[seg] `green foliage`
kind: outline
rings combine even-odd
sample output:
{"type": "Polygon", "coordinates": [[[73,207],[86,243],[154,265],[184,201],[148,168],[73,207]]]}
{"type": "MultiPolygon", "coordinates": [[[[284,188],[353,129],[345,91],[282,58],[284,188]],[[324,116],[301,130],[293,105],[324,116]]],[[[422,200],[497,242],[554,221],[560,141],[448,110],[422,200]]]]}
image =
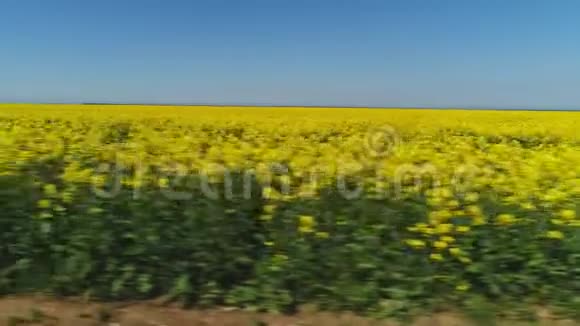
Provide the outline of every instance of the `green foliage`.
{"type": "MultiPolygon", "coordinates": [[[[269,220],[261,218],[267,206],[262,198],[226,200],[198,197],[188,202],[172,202],[152,195],[134,199],[126,188],[113,199],[100,199],[80,190],[85,196],[63,204],[64,212],[55,212],[51,218],[30,218],[43,209],[31,205],[19,195],[20,205],[4,200],[1,222],[6,226],[0,230],[2,258],[0,282],[2,292],[47,291],[60,295],[77,295],[88,293],[95,298],[108,300],[145,299],[164,295],[175,301],[201,306],[230,305],[265,311],[289,312],[306,303],[328,310],[349,310],[383,317],[405,314],[412,310],[443,305],[461,305],[478,319],[487,318],[489,311],[481,302],[499,300],[510,302],[522,300],[559,307],[562,312],[574,312],[578,305],[580,257],[577,237],[567,237],[556,242],[537,237],[537,222],[524,223],[500,229],[490,224],[481,226],[459,240],[463,249],[470,254],[471,264],[465,265],[451,260],[431,261],[424,252],[407,247],[402,240],[412,235],[407,230],[424,216],[427,204],[409,198],[388,204],[373,199],[343,200],[329,190],[326,195],[316,199],[280,202],[269,220]],[[317,232],[301,232],[296,217],[306,212],[313,214],[317,232]],[[469,283],[469,289],[457,291],[457,283],[469,283]]],[[[42,190],[27,188],[28,195],[42,190]]]]}

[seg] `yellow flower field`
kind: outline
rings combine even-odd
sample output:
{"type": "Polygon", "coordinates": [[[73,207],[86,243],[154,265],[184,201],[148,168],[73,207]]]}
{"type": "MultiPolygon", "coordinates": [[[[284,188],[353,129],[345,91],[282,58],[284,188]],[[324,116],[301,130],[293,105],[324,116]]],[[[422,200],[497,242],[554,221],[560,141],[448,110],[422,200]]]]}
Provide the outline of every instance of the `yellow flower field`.
{"type": "MultiPolygon", "coordinates": [[[[450,300],[473,293],[492,297],[500,294],[546,298],[551,286],[563,290],[570,286],[556,278],[546,288],[541,280],[580,266],[580,246],[575,239],[579,236],[580,158],[580,114],[575,112],[553,112],[328,108],[190,107],[118,105],[47,105],[1,104],[0,109],[0,186],[6,194],[2,208],[15,221],[26,217],[36,221],[14,230],[14,222],[3,231],[7,240],[28,248],[23,252],[7,246],[4,250],[14,264],[23,259],[34,265],[37,259],[32,249],[46,245],[40,252],[89,272],[49,284],[63,286],[72,293],[87,289],[86,280],[101,281],[94,291],[105,297],[149,296],[169,291],[174,281],[188,289],[194,286],[200,294],[217,290],[221,299],[244,305],[237,292],[251,287],[253,304],[264,304],[258,293],[272,292],[281,307],[290,304],[276,289],[286,289],[285,277],[299,274],[304,290],[300,295],[305,302],[329,295],[344,298],[343,281],[355,288],[375,276],[377,302],[361,303],[365,309],[393,295],[381,290],[389,284],[411,292],[407,286],[430,274],[434,286],[449,289],[450,300]],[[214,266],[212,272],[229,276],[214,278],[178,257],[167,258],[178,266],[170,272],[160,273],[159,258],[180,251],[189,259],[210,259],[202,266],[214,266]],[[229,277],[247,281],[247,262],[254,262],[252,270],[273,283],[254,285],[229,281],[229,277]],[[392,279],[401,271],[381,274],[390,259],[409,269],[410,282],[392,279]],[[121,255],[106,248],[113,243],[131,248],[141,256],[121,255]],[[224,272],[220,263],[241,257],[240,266],[224,272]],[[116,262],[110,270],[93,264],[100,256],[116,262]],[[189,243],[182,229],[195,233],[208,241],[189,243]],[[308,258],[326,256],[320,267],[304,267],[308,258]],[[209,250],[225,253],[219,259],[201,258],[209,250]],[[315,282],[328,282],[329,292],[316,292],[315,282]],[[200,251],[199,256],[188,256],[194,245],[200,251]],[[124,275],[107,279],[97,273],[124,275]],[[102,232],[104,240],[89,231],[102,232]]],[[[198,296],[184,290],[183,296],[198,296]]],[[[565,300],[575,300],[572,293],[565,300]]]]}

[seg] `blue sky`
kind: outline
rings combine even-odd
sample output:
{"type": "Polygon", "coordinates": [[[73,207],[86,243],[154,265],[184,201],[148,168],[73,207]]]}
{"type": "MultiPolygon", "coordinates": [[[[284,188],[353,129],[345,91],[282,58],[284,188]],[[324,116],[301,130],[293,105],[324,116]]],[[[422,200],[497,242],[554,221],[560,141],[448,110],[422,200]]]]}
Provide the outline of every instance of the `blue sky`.
{"type": "Polygon", "coordinates": [[[378,106],[546,108],[580,108],[580,1],[574,0],[391,0],[244,0],[167,1],[137,0],[62,1],[2,0],[0,6],[0,102],[115,102],[378,106]]]}

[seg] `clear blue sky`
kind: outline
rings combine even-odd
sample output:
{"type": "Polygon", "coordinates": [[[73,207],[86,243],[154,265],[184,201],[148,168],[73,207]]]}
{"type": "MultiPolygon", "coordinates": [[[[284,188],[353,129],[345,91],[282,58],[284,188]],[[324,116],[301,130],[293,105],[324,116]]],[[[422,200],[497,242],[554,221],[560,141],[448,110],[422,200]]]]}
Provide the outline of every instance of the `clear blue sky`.
{"type": "Polygon", "coordinates": [[[0,6],[0,101],[5,102],[98,102],[217,103],[306,105],[519,107],[542,108],[580,108],[580,0],[350,0],[202,0],[196,1],[156,0],[70,0],[2,0],[0,6]]]}

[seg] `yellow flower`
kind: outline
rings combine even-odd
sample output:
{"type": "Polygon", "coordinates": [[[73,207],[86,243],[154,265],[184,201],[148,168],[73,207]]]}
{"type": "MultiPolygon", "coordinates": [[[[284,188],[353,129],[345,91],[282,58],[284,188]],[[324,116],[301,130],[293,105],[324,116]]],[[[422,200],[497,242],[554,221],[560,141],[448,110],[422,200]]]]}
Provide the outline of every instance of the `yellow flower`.
{"type": "Polygon", "coordinates": [[[558,201],[559,201],[560,198],[558,193],[552,192],[550,193],[549,193],[544,196],[544,200],[548,202],[549,203],[554,203],[558,201]]]}
{"type": "Polygon", "coordinates": [[[466,207],[466,211],[469,213],[474,215],[481,214],[481,210],[478,206],[474,205],[470,205],[466,207]]]}
{"type": "Polygon", "coordinates": [[[447,207],[451,208],[455,208],[459,207],[460,204],[458,200],[454,199],[447,202],[447,207]]]}
{"type": "Polygon", "coordinates": [[[468,291],[471,287],[469,283],[465,282],[462,282],[456,286],[456,290],[461,292],[468,291]]]}
{"type": "Polygon", "coordinates": [[[273,217],[271,214],[264,214],[260,216],[260,220],[267,222],[271,221],[273,217]]]}
{"type": "Polygon", "coordinates": [[[454,238],[450,236],[442,236],[441,239],[441,241],[443,241],[447,243],[451,243],[455,242],[455,238],[454,238]]]}
{"type": "Polygon", "coordinates": [[[478,216],[473,218],[473,225],[482,225],[486,224],[486,221],[484,217],[482,216],[478,216]]]}
{"type": "Polygon", "coordinates": [[[93,176],[92,177],[92,182],[94,186],[102,186],[106,183],[106,179],[105,176],[101,175],[95,175],[93,176]]]}
{"type": "Polygon", "coordinates": [[[496,220],[498,224],[503,225],[510,225],[516,222],[516,219],[514,215],[510,214],[501,214],[497,216],[496,220]]]}
{"type": "Polygon", "coordinates": [[[433,244],[434,247],[439,250],[444,249],[448,247],[448,243],[444,241],[435,241],[433,244]]]}
{"type": "Polygon", "coordinates": [[[444,259],[442,255],[438,253],[431,253],[433,254],[429,254],[431,255],[429,256],[431,260],[436,261],[442,261],[444,259]]]}
{"type": "Polygon", "coordinates": [[[449,249],[450,254],[456,257],[461,256],[463,253],[461,249],[459,248],[454,247],[449,249]]]}
{"type": "Polygon", "coordinates": [[[416,226],[409,227],[408,230],[412,232],[416,232],[426,234],[428,235],[433,234],[433,230],[428,224],[424,223],[418,223],[414,225],[416,226]]]}
{"type": "Polygon", "coordinates": [[[432,206],[436,206],[440,205],[442,201],[441,198],[437,197],[430,197],[432,198],[428,198],[428,204],[432,206]]]}
{"type": "Polygon", "coordinates": [[[279,179],[282,184],[286,185],[290,185],[291,183],[291,178],[287,175],[283,175],[282,177],[281,175],[279,179]]]}
{"type": "Polygon", "coordinates": [[[439,195],[443,198],[449,198],[453,197],[453,192],[448,188],[442,188],[441,190],[440,188],[439,195]]]}
{"type": "Polygon", "coordinates": [[[437,217],[439,221],[445,221],[452,217],[452,213],[446,210],[442,210],[442,211],[435,212],[437,213],[437,217]]]}
{"type": "Polygon", "coordinates": [[[276,191],[274,188],[270,187],[264,187],[262,190],[262,196],[265,198],[274,198],[276,195],[276,191]]]}
{"type": "Polygon", "coordinates": [[[417,223],[415,226],[420,229],[424,229],[429,227],[429,225],[425,223],[417,223]]]}
{"type": "Polygon", "coordinates": [[[424,248],[426,245],[424,241],[423,240],[413,239],[407,239],[409,240],[405,240],[405,243],[410,246],[417,249],[424,248]]]}
{"type": "Polygon", "coordinates": [[[527,202],[522,204],[521,203],[521,207],[524,209],[528,210],[532,210],[536,208],[532,203],[527,202]]]}
{"type": "Polygon", "coordinates": [[[458,257],[459,261],[465,264],[469,264],[473,262],[472,261],[469,257],[461,256],[462,257],[458,257]]]}
{"type": "Polygon", "coordinates": [[[559,240],[564,238],[564,234],[560,231],[555,230],[551,230],[551,231],[546,232],[546,237],[550,239],[555,239],[559,240]]]}
{"type": "Polygon", "coordinates": [[[573,220],[575,221],[571,221],[568,225],[574,227],[580,227],[580,220],[573,220]]]}
{"type": "Polygon", "coordinates": [[[453,225],[448,223],[443,223],[445,224],[440,224],[436,226],[435,232],[438,234],[446,234],[451,232],[453,228],[453,225]]]}
{"type": "Polygon", "coordinates": [[[53,184],[45,184],[43,188],[44,193],[48,196],[53,196],[57,194],[57,189],[55,185],[53,184]]]}
{"type": "Polygon", "coordinates": [[[39,200],[37,204],[39,208],[50,208],[52,204],[51,200],[45,199],[41,199],[43,200],[39,200]]]}
{"type": "Polygon", "coordinates": [[[169,186],[169,182],[168,178],[160,178],[158,181],[158,183],[159,187],[163,188],[167,188],[169,186]]]}
{"type": "Polygon", "coordinates": [[[318,232],[314,235],[318,238],[321,239],[325,239],[329,238],[329,233],[325,232],[318,232]]]}
{"type": "Polygon", "coordinates": [[[471,228],[468,226],[457,226],[456,229],[457,232],[460,233],[466,233],[470,232],[471,228]]]}
{"type": "Polygon", "coordinates": [[[477,193],[469,192],[471,193],[467,193],[465,197],[465,201],[471,203],[477,202],[479,198],[479,195],[477,193]]]}
{"type": "Polygon", "coordinates": [[[316,223],[314,217],[310,215],[300,215],[299,218],[299,231],[302,233],[310,233],[314,231],[313,229],[316,223]]]}
{"type": "Polygon", "coordinates": [[[439,221],[440,217],[439,219],[439,211],[431,211],[430,213],[429,211],[428,217],[430,221],[439,221]]]}
{"type": "Polygon", "coordinates": [[[264,205],[263,207],[263,211],[268,214],[272,214],[274,211],[276,207],[275,205],[264,205]]]}
{"type": "Polygon", "coordinates": [[[572,220],[576,218],[576,212],[573,210],[569,209],[565,209],[560,212],[560,216],[565,220],[572,220]]]}

